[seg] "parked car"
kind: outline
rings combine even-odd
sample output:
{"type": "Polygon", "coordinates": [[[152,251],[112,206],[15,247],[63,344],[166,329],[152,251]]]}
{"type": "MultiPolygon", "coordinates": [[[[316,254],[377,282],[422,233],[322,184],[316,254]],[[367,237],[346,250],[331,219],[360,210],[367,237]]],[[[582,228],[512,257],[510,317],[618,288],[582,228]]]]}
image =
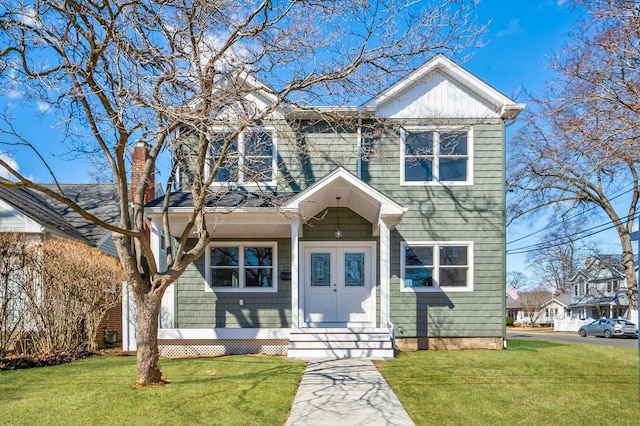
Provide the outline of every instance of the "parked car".
{"type": "Polygon", "coordinates": [[[613,337],[631,337],[638,338],[638,329],[635,324],[627,320],[621,319],[600,319],[592,322],[581,327],[577,332],[583,337],[587,337],[588,335],[601,336],[606,338],[613,337]]]}

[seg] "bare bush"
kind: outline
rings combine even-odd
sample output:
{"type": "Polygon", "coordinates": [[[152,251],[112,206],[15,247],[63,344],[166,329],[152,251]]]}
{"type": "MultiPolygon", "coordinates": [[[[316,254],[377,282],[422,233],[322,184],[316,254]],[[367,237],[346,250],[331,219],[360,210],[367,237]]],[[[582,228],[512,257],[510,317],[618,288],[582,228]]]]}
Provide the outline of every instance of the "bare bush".
{"type": "Polygon", "coordinates": [[[2,300],[3,316],[1,353],[10,350],[27,354],[61,352],[73,354],[97,349],[96,335],[98,324],[108,309],[120,301],[120,284],[123,277],[121,268],[117,260],[85,244],[69,240],[55,239],[42,241],[26,241],[16,236],[2,237],[0,251],[8,253],[13,262],[3,259],[2,282],[3,287],[2,300]]]}

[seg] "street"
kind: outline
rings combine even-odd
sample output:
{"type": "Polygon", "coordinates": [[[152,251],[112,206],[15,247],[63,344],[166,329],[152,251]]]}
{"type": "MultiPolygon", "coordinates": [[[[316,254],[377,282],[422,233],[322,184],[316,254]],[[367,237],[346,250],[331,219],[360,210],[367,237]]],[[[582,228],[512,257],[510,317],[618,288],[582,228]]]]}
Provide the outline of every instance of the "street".
{"type": "Polygon", "coordinates": [[[518,338],[544,340],[563,343],[578,343],[609,346],[628,347],[638,347],[638,339],[620,338],[608,338],[594,337],[590,336],[585,338],[579,336],[578,333],[562,332],[551,332],[529,331],[521,329],[517,330],[511,330],[507,329],[507,339],[512,338],[518,338]]]}

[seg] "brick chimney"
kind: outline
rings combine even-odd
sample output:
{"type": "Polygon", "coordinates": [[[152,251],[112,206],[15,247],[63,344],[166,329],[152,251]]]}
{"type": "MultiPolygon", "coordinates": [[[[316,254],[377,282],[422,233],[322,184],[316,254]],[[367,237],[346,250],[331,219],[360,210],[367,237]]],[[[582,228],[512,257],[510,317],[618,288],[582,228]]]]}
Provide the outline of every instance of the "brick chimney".
{"type": "MultiPolygon", "coordinates": [[[[136,146],[132,148],[131,161],[132,161],[131,172],[131,200],[134,201],[135,195],[140,184],[148,154],[147,144],[143,142],[138,142],[136,146]]],[[[145,191],[143,203],[145,204],[151,201],[155,198],[155,178],[153,170],[147,179],[147,184],[145,191]]]]}

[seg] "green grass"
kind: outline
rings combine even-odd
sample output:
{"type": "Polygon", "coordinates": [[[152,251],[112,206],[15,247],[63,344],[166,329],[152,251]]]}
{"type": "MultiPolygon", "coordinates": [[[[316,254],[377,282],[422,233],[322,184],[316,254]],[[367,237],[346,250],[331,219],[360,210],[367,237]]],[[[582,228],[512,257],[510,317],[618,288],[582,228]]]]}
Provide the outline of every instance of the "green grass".
{"type": "MultiPolygon", "coordinates": [[[[426,351],[401,353],[398,358],[382,364],[381,371],[417,425],[528,425],[551,424],[618,425],[637,424],[640,414],[638,395],[638,349],[583,345],[565,345],[544,341],[510,339],[508,351],[426,351]]],[[[280,357],[238,356],[171,360],[161,359],[160,367],[171,383],[165,387],[137,389],[133,386],[136,374],[135,357],[103,356],[54,367],[0,372],[0,425],[282,425],[304,369],[303,362],[290,363],[280,357]]]]}
{"type": "Polygon", "coordinates": [[[219,425],[281,425],[284,421],[304,369],[304,362],[290,363],[280,357],[232,356],[228,357],[168,360],[161,360],[160,368],[171,383],[164,387],[137,389],[133,387],[136,375],[136,357],[101,356],[59,366],[17,371],[0,371],[0,425],[189,425],[196,424],[219,425]]]}
{"type": "Polygon", "coordinates": [[[549,424],[619,425],[636,424],[640,420],[638,374],[638,350],[634,348],[621,348],[580,344],[566,345],[543,341],[510,339],[508,351],[435,351],[405,352],[395,359],[382,364],[381,371],[417,425],[462,425],[467,424],[490,425],[532,425],[549,424]]]}

